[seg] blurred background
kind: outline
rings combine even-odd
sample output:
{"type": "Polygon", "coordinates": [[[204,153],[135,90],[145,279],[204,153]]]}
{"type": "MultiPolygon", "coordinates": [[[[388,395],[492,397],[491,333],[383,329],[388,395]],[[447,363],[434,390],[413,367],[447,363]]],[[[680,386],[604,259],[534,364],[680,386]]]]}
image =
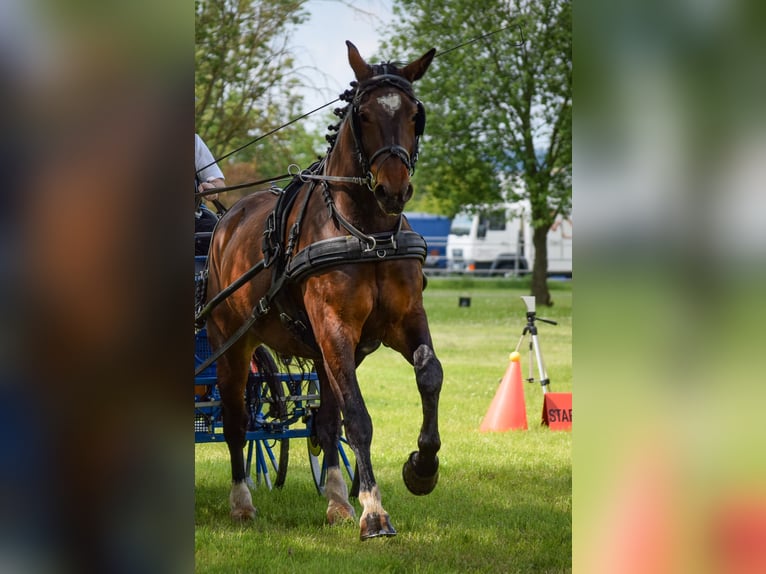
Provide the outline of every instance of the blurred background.
{"type": "Polygon", "coordinates": [[[193,78],[194,13],[188,2],[88,2],[8,0],[0,3],[0,115],[0,163],[3,176],[0,240],[0,341],[3,426],[0,441],[0,572],[188,572],[193,570],[193,448],[189,422],[193,292],[190,250],[192,232],[193,78]]]}
{"type": "Polygon", "coordinates": [[[573,250],[578,272],[574,309],[574,371],[577,420],[574,444],[574,571],[579,572],[758,572],[766,569],[766,458],[766,437],[760,412],[765,398],[763,341],[766,238],[761,216],[764,210],[763,158],[766,151],[764,39],[755,22],[763,22],[763,5],[749,1],[589,2],[575,4],[574,33],[575,86],[574,157],[574,199],[578,212],[578,239],[573,250]]]}

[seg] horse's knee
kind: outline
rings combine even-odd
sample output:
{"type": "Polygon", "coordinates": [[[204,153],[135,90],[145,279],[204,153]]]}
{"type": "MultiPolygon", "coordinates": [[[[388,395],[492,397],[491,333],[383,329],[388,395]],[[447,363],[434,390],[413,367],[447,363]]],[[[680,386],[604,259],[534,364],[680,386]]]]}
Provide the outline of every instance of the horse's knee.
{"type": "Polygon", "coordinates": [[[443,372],[442,367],[432,348],[422,343],[416,350],[413,356],[413,362],[416,375],[417,385],[421,392],[428,394],[438,393],[441,388],[443,377],[443,372]]]}

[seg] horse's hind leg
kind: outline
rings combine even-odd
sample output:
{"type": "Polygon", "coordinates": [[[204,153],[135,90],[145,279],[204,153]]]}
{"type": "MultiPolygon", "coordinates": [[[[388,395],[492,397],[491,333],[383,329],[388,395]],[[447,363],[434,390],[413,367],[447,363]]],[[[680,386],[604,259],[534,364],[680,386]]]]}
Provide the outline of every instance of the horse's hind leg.
{"type": "Polygon", "coordinates": [[[415,371],[417,384],[421,397],[423,416],[423,421],[418,441],[418,451],[414,451],[404,465],[403,470],[403,481],[412,494],[421,495],[429,494],[437,485],[439,464],[437,453],[441,446],[438,428],[438,403],[443,377],[442,367],[435,355],[431,346],[427,344],[420,344],[412,355],[412,361],[415,371]]]}
{"type": "Polygon", "coordinates": [[[340,412],[337,399],[330,388],[326,373],[321,364],[316,364],[316,370],[321,384],[321,399],[320,406],[315,419],[315,431],[320,444],[324,452],[324,458],[327,468],[327,475],[324,494],[328,501],[328,506],[326,514],[328,522],[334,524],[355,518],[355,512],[353,506],[349,503],[347,486],[339,465],[339,458],[337,446],[340,435],[340,412]]]}
{"type": "Polygon", "coordinates": [[[248,375],[249,365],[249,357],[240,345],[236,346],[218,360],[217,365],[218,384],[222,402],[224,435],[230,454],[232,477],[232,483],[229,500],[232,519],[238,520],[254,519],[256,510],[252,503],[252,497],[246,482],[244,455],[245,438],[248,421],[248,416],[245,405],[245,394],[244,389],[248,375]]]}

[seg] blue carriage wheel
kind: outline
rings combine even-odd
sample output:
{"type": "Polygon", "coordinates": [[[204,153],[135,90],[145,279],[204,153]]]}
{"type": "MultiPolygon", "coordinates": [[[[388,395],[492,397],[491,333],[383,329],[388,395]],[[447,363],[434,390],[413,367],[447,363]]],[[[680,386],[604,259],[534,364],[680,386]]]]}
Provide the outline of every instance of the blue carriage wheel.
{"type": "Polygon", "coordinates": [[[289,457],[289,439],[262,440],[254,440],[248,441],[248,449],[246,459],[246,475],[251,478],[254,465],[256,478],[252,486],[259,486],[263,484],[271,491],[274,487],[280,488],[284,485],[289,457]]]}
{"type": "MultiPolygon", "coordinates": [[[[250,417],[250,430],[259,430],[286,417],[285,406],[285,393],[279,371],[271,354],[267,348],[259,346],[253,354],[254,375],[248,380],[246,398],[247,406],[250,417]]],[[[285,483],[289,457],[289,438],[276,438],[264,440],[249,440],[246,461],[246,475],[250,477],[254,462],[257,486],[263,482],[270,491],[274,487],[281,488],[285,483]]]]}

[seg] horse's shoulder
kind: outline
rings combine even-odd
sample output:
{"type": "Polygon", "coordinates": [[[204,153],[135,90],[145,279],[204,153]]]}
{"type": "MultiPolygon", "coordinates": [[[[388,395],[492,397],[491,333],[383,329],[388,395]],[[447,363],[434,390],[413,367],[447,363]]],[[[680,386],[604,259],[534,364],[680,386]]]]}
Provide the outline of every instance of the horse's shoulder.
{"type": "Polygon", "coordinates": [[[246,209],[251,210],[272,209],[276,203],[278,195],[268,190],[263,190],[245,196],[240,202],[242,202],[246,209]]]}
{"type": "Polygon", "coordinates": [[[237,226],[251,222],[261,222],[265,217],[273,208],[276,202],[277,196],[269,191],[261,191],[246,196],[237,201],[227,212],[223,220],[230,225],[237,226]]]}

